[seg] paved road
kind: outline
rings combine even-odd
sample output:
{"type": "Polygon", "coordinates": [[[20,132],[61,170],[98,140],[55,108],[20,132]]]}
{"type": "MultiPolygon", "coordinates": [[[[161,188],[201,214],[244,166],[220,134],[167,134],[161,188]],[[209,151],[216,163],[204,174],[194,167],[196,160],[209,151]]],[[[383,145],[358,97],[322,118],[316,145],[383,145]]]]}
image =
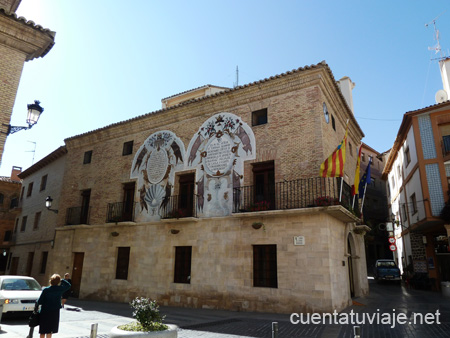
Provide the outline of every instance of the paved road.
{"type": "MultiPolygon", "coordinates": [[[[296,337],[329,338],[344,338],[353,337],[353,326],[350,319],[366,322],[360,325],[362,338],[395,337],[450,337],[450,298],[443,298],[440,293],[408,289],[393,284],[378,284],[370,281],[370,296],[354,299],[354,305],[335,315],[338,324],[332,323],[332,316],[328,317],[326,323],[290,324],[290,314],[235,312],[216,310],[161,307],[162,313],[166,315],[166,322],[175,324],[180,327],[178,338],[224,338],[253,337],[270,338],[272,322],[279,322],[279,338],[296,337]],[[428,314],[426,318],[430,324],[413,323],[414,316],[421,318],[414,313],[428,314]],[[397,323],[393,328],[392,317],[394,313],[404,324],[397,323]],[[370,318],[376,322],[377,318],[384,321],[381,325],[369,324],[370,318]]],[[[61,312],[60,332],[54,338],[68,338],[89,337],[91,324],[98,323],[98,338],[107,338],[110,330],[113,326],[130,322],[133,318],[129,304],[90,301],[70,299],[69,304],[61,312]]],[[[20,318],[3,318],[1,324],[0,338],[24,338],[29,334],[25,317],[20,318]]],[[[301,320],[299,316],[294,316],[293,320],[301,320]]],[[[316,321],[323,321],[319,317],[316,321]]],[[[303,317],[303,322],[308,318],[303,317]]],[[[37,333],[33,337],[39,337],[37,333]]]]}

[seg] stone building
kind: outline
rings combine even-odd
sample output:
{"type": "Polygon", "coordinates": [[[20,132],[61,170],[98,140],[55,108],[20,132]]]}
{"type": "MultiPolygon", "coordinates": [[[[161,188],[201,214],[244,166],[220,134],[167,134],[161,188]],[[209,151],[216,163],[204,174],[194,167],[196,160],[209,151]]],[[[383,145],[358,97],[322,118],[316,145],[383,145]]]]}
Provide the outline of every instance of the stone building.
{"type": "Polygon", "coordinates": [[[439,60],[443,85],[443,89],[437,92],[435,105],[405,113],[397,136],[386,163],[383,173],[383,178],[387,181],[390,212],[393,216],[394,230],[396,241],[397,249],[394,253],[402,270],[406,272],[407,266],[417,275],[425,275],[431,288],[435,290],[439,289],[441,281],[450,281],[450,248],[448,238],[450,234],[450,215],[447,208],[446,218],[442,213],[449,201],[450,167],[450,103],[447,99],[450,92],[449,80],[450,76],[450,57],[439,60]]]}
{"type": "Polygon", "coordinates": [[[340,310],[351,303],[351,297],[368,293],[363,234],[367,227],[356,224],[360,221],[350,210],[349,184],[353,183],[356,164],[356,146],[364,136],[345,97],[351,98],[350,78],[337,82],[327,64],[322,62],[316,65],[301,68],[246,85],[230,89],[208,85],[164,99],[160,110],[66,139],[65,169],[60,194],[52,196],[58,207],[54,245],[50,250],[47,272],[72,273],[74,296],[111,301],[129,301],[137,296],[152,297],[167,305],[253,311],[291,312],[340,310]],[[320,165],[344,138],[347,122],[348,126],[347,160],[344,178],[318,178],[320,165]],[[339,204],[341,185],[344,193],[339,204]]]}
{"type": "Polygon", "coordinates": [[[20,4],[21,0],[0,0],[0,129],[0,164],[1,162],[7,135],[10,129],[10,120],[23,67],[25,61],[29,61],[46,55],[54,45],[55,32],[45,29],[31,21],[27,21],[22,17],[18,18],[15,12],[20,4]]]}
{"type": "MultiPolygon", "coordinates": [[[[12,236],[11,258],[8,264],[8,273],[14,275],[23,275],[32,276],[43,285],[47,285],[52,272],[47,270],[47,262],[52,251],[55,235],[56,213],[46,209],[45,202],[47,196],[59,196],[61,188],[65,166],[66,149],[63,145],[18,175],[22,182],[22,191],[20,196],[19,205],[21,211],[17,218],[12,236]]],[[[58,205],[56,200],[51,210],[57,210],[58,205]]]]}
{"type": "Polygon", "coordinates": [[[4,273],[6,269],[8,258],[10,251],[10,247],[12,244],[12,235],[15,222],[16,219],[20,213],[19,204],[19,198],[21,186],[21,182],[17,175],[21,172],[21,167],[12,167],[11,177],[0,176],[0,273],[4,273]]]}

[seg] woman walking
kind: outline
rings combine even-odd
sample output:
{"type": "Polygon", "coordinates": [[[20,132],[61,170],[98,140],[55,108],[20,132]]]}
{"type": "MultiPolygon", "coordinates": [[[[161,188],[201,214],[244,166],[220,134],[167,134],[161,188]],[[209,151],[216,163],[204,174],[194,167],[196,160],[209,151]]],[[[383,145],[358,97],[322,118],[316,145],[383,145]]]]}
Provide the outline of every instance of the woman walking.
{"type": "Polygon", "coordinates": [[[50,286],[43,289],[41,295],[37,301],[38,305],[41,305],[40,314],[40,319],[39,328],[40,338],[51,338],[53,333],[57,333],[59,328],[61,301],[62,294],[66,291],[70,289],[71,285],[67,280],[62,280],[59,274],[53,274],[50,279],[50,286]]]}

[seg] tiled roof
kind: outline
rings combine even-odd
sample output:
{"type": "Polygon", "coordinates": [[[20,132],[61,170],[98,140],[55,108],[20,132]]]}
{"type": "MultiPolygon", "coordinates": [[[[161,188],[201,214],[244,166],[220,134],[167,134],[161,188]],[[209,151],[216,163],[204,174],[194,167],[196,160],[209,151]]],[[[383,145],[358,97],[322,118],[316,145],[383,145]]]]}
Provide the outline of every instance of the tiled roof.
{"type": "Polygon", "coordinates": [[[21,182],[19,181],[15,181],[10,179],[12,178],[5,176],[0,176],[0,182],[5,182],[10,183],[21,184],[21,182]]]}
{"type": "MultiPolygon", "coordinates": [[[[350,116],[358,127],[359,126],[340,89],[329,66],[325,61],[321,61],[320,63],[313,65],[301,67],[278,75],[271,76],[248,84],[226,89],[223,91],[209,95],[193,99],[181,102],[181,103],[152,112],[119,122],[84,133],[67,138],[66,141],[81,137],[116,126],[117,126],[148,117],[149,115],[162,113],[169,110],[195,102],[206,100],[212,97],[216,97],[228,94],[228,93],[237,91],[271,81],[277,79],[289,76],[293,74],[313,69],[324,68],[329,74],[334,84],[336,89],[345,105],[350,113],[350,116]]],[[[364,135],[361,129],[361,133],[364,135]]]]}
{"type": "Polygon", "coordinates": [[[216,86],[209,84],[188,90],[163,98],[162,101],[167,100],[171,98],[185,94],[191,92],[193,92],[200,89],[204,89],[212,87],[217,88],[221,88],[225,90],[227,89],[231,89],[228,87],[216,86]]]}
{"type": "Polygon", "coordinates": [[[16,21],[24,23],[26,25],[45,33],[47,33],[53,37],[54,37],[56,33],[47,28],[43,28],[42,26],[35,23],[35,22],[31,20],[27,20],[26,18],[22,17],[18,17],[16,13],[8,13],[4,8],[0,8],[0,13],[13,19],[16,21]]]}

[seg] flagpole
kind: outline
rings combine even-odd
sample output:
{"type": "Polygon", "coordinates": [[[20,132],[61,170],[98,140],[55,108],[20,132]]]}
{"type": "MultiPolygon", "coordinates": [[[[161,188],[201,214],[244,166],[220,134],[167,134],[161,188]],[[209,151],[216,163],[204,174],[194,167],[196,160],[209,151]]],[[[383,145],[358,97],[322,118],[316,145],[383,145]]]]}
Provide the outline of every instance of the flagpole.
{"type": "Polygon", "coordinates": [[[353,196],[352,209],[354,209],[354,206],[356,194],[354,195],[353,196]]]}
{"type": "Polygon", "coordinates": [[[339,202],[341,202],[342,193],[343,187],[344,178],[342,175],[341,184],[339,199],[339,202]]]}
{"type": "Polygon", "coordinates": [[[366,182],[364,187],[364,191],[361,205],[361,211],[360,211],[362,215],[363,208],[365,197],[366,190],[367,184],[367,182],[366,182]]]}

